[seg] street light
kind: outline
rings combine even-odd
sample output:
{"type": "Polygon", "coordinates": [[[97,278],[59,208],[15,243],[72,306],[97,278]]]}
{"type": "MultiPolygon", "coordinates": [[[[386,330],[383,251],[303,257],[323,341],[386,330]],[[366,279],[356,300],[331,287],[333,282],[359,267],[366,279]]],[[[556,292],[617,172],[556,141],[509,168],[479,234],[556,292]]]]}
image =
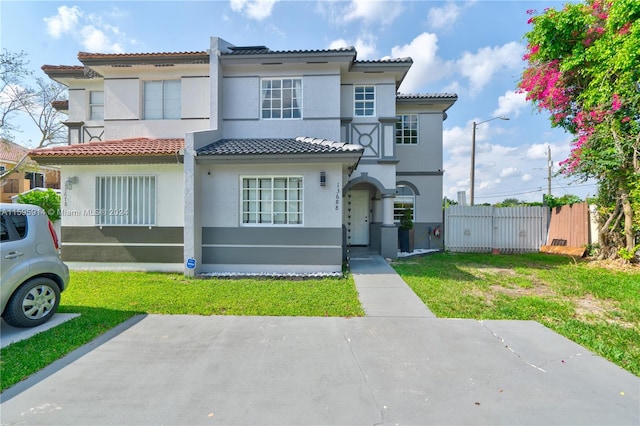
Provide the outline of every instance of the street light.
{"type": "Polygon", "coordinates": [[[476,127],[481,124],[494,120],[498,119],[505,120],[509,120],[509,118],[504,116],[499,116],[477,123],[475,121],[473,122],[472,143],[471,162],[470,183],[470,205],[473,206],[474,204],[474,194],[475,172],[475,160],[476,138],[476,127]]]}

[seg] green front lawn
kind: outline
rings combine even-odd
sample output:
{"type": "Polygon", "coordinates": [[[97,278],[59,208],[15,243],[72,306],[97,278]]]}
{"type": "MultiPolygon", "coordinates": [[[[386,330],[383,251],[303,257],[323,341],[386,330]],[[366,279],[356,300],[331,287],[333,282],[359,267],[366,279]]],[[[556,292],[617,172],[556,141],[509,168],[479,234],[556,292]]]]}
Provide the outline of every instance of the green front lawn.
{"type": "Polygon", "coordinates": [[[175,274],[131,272],[102,272],[72,271],[70,287],[62,293],[59,313],[81,313],[79,317],[24,341],[13,344],[0,350],[0,389],[4,390],[137,314],[249,315],[270,316],[342,316],[347,317],[364,315],[352,277],[342,279],[338,278],[302,280],[258,279],[191,279],[175,274]]]}
{"type": "Polygon", "coordinates": [[[423,257],[401,260],[392,265],[395,269],[434,313],[437,317],[456,318],[535,320],[635,374],[640,376],[640,268],[617,265],[613,268],[586,261],[576,261],[571,258],[542,254],[510,255],[440,253],[423,257]]]}

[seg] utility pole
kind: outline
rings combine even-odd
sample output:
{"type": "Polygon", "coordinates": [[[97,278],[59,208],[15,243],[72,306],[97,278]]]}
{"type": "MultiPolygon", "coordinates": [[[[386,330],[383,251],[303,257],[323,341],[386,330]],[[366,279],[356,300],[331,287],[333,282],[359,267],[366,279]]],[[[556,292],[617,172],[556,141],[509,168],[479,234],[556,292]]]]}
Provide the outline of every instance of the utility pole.
{"type": "Polygon", "coordinates": [[[551,151],[549,144],[548,146],[548,152],[547,150],[548,158],[548,195],[551,196],[551,188],[552,170],[551,151]]]}

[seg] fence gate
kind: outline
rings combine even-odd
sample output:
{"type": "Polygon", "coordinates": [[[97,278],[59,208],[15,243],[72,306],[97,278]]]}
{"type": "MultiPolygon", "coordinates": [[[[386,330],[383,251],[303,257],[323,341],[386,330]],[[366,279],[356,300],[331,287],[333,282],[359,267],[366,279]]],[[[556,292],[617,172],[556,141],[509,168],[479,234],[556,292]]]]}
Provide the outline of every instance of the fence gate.
{"type": "Polygon", "coordinates": [[[538,252],[540,248],[546,241],[548,216],[546,207],[502,207],[480,206],[462,206],[454,205],[445,209],[445,249],[454,252],[490,252],[495,249],[508,253],[538,252]]]}

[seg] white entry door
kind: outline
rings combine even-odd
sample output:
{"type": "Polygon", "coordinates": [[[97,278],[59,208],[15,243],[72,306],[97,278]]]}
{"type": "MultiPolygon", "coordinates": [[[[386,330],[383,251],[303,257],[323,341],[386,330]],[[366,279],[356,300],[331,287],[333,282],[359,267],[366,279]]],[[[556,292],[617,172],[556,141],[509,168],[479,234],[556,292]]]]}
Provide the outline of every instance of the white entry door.
{"type": "Polygon", "coordinates": [[[351,210],[350,241],[351,245],[369,245],[369,220],[370,222],[369,194],[369,190],[351,190],[351,210]]]}

